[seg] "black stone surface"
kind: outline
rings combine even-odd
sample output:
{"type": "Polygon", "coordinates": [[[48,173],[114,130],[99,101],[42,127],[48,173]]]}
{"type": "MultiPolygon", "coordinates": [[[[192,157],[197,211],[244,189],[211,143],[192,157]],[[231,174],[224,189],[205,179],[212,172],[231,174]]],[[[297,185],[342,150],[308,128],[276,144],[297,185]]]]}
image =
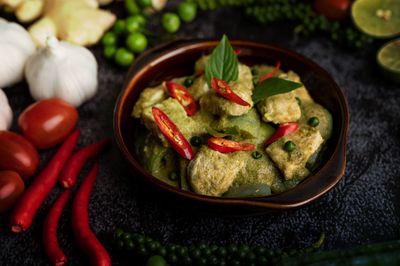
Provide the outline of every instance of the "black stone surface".
{"type": "MultiPolygon", "coordinates": [[[[319,200],[300,209],[254,217],[223,217],[196,212],[190,209],[181,209],[178,202],[164,201],[157,193],[141,183],[137,182],[115,146],[100,159],[101,171],[91,197],[90,208],[90,219],[92,227],[111,254],[114,265],[138,265],[133,261],[125,261],[111,249],[111,241],[106,236],[118,226],[134,231],[146,233],[166,243],[176,242],[185,244],[201,241],[220,243],[241,243],[263,245],[272,248],[298,248],[307,246],[315,240],[322,231],[327,237],[324,249],[330,249],[400,239],[400,129],[400,86],[383,79],[375,63],[375,47],[355,52],[340,47],[323,37],[304,38],[296,37],[292,32],[291,25],[259,25],[246,18],[237,10],[220,10],[216,12],[200,14],[195,22],[184,25],[179,33],[166,39],[185,36],[211,38],[218,38],[225,32],[231,39],[238,38],[273,43],[292,49],[312,59],[332,74],[347,96],[350,108],[351,118],[347,156],[348,160],[345,176],[337,186],[319,200]]],[[[99,92],[93,100],[79,108],[80,118],[79,126],[82,130],[82,136],[79,142],[80,147],[106,136],[112,136],[112,118],[114,103],[121,89],[126,72],[101,58],[101,47],[93,47],[93,51],[99,63],[99,92]]],[[[7,225],[7,215],[0,215],[0,265],[48,265],[41,243],[41,225],[47,210],[59,191],[57,187],[39,211],[30,230],[24,234],[16,235],[11,234],[7,225]]],[[[70,227],[70,203],[62,217],[59,237],[72,265],[89,265],[74,243],[70,227]]],[[[5,90],[17,118],[19,113],[34,100],[30,98],[27,85],[23,83],[5,90]]],[[[53,151],[42,153],[42,164],[46,161],[53,151]]],[[[156,19],[152,24],[158,24],[156,19]]]]}

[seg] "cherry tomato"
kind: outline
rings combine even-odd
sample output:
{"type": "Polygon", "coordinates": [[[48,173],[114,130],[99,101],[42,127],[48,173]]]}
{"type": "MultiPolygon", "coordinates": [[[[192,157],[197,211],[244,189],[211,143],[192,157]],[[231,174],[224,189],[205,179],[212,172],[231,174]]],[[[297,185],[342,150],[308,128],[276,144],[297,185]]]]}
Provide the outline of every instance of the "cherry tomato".
{"type": "Polygon", "coordinates": [[[19,174],[13,171],[0,171],[0,214],[8,210],[13,206],[24,190],[24,183],[19,174]]]}
{"type": "Polygon", "coordinates": [[[314,5],[315,10],[320,14],[321,14],[332,20],[343,20],[347,18],[349,16],[351,3],[350,0],[315,0],[314,5]]]}
{"type": "Polygon", "coordinates": [[[21,136],[15,133],[8,131],[0,131],[0,170],[11,170],[17,172],[21,177],[25,179],[30,177],[36,172],[39,162],[39,156],[36,150],[28,140],[21,136]]]}
{"type": "Polygon", "coordinates": [[[78,120],[78,112],[73,106],[59,99],[47,99],[35,103],[29,106],[19,117],[18,124],[24,136],[31,141],[33,145],[39,149],[45,149],[53,147],[63,141],[73,130],[78,120]]]}

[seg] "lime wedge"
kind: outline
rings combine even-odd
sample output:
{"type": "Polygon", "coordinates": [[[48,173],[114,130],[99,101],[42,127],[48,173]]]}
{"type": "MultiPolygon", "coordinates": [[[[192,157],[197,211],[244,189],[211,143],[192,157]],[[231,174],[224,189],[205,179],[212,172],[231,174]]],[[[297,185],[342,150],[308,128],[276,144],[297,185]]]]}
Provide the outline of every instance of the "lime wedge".
{"type": "Polygon", "coordinates": [[[391,41],[390,42],[386,44],[378,51],[377,58],[378,63],[381,68],[386,75],[390,78],[398,82],[400,82],[400,39],[395,40],[391,41]]]}
{"type": "Polygon", "coordinates": [[[352,7],[352,15],[354,22],[359,29],[369,35],[379,38],[387,38],[395,36],[400,33],[400,0],[357,0],[352,7]]]}

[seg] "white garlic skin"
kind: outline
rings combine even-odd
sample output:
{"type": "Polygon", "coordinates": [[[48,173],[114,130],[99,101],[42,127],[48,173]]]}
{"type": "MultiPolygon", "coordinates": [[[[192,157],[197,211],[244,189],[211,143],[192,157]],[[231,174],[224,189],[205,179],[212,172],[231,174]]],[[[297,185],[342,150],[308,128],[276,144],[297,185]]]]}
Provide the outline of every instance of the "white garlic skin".
{"type": "Polygon", "coordinates": [[[97,77],[97,63],[95,58],[91,52],[86,48],[68,43],[69,42],[59,41],[54,37],[50,37],[47,42],[47,46],[40,49],[28,59],[25,69],[25,74],[29,87],[32,96],[35,100],[39,100],[51,98],[60,98],[74,106],[77,107],[94,96],[96,94],[98,82],[97,77]]]}
{"type": "Polygon", "coordinates": [[[0,19],[0,87],[8,87],[23,80],[24,68],[27,58],[35,52],[36,47],[28,32],[23,27],[16,23],[10,23],[3,19],[0,19]]]}
{"type": "Polygon", "coordinates": [[[6,130],[10,128],[12,121],[13,114],[6,95],[5,94],[1,88],[0,91],[0,130],[6,130]]]}

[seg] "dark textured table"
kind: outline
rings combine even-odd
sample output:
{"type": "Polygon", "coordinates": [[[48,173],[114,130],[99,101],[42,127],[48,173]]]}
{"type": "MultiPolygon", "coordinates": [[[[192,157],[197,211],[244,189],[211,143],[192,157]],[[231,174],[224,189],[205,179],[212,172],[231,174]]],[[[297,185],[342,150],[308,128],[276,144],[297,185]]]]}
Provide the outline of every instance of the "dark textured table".
{"type": "MultiPolygon", "coordinates": [[[[332,74],[347,96],[351,114],[346,173],[341,182],[331,191],[317,201],[300,209],[253,217],[224,217],[209,215],[179,208],[179,202],[165,201],[154,191],[136,180],[114,145],[111,151],[101,158],[101,170],[91,198],[90,209],[90,219],[92,228],[100,237],[107,249],[111,250],[111,243],[107,235],[119,226],[148,234],[165,242],[191,243],[201,241],[220,243],[242,243],[262,245],[273,248],[300,248],[310,244],[324,231],[327,237],[324,248],[329,249],[372,243],[400,238],[400,118],[400,86],[387,81],[379,75],[375,62],[375,47],[356,53],[337,46],[324,37],[300,38],[293,35],[291,25],[277,25],[263,26],[250,21],[237,10],[220,10],[215,12],[200,14],[195,22],[184,25],[176,36],[208,38],[219,38],[225,32],[231,38],[247,39],[273,43],[292,49],[312,59],[332,74]]],[[[100,55],[101,47],[95,47],[91,50],[96,54],[99,64],[99,92],[95,98],[79,108],[80,118],[79,126],[83,134],[78,144],[83,145],[113,134],[112,127],[113,106],[122,87],[126,72],[105,61],[100,55]]],[[[14,235],[9,232],[6,215],[0,216],[0,265],[46,265],[47,261],[41,243],[41,225],[49,206],[61,189],[56,188],[38,213],[31,229],[24,234],[14,235]]],[[[62,218],[59,236],[72,265],[87,265],[88,263],[76,247],[70,232],[70,203],[62,218]]],[[[5,89],[16,117],[31,101],[26,83],[5,89]]],[[[115,265],[136,265],[133,261],[126,263],[114,252],[110,252],[115,265]]],[[[42,154],[42,163],[51,155],[51,151],[42,154]]]]}

